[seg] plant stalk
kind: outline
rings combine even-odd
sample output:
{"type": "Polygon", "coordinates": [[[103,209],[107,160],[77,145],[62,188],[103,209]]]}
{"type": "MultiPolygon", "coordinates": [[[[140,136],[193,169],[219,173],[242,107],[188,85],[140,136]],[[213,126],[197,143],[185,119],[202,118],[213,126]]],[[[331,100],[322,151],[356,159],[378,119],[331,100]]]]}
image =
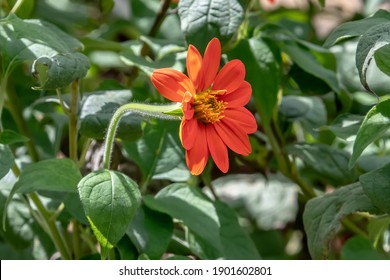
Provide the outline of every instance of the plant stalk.
{"type": "Polygon", "coordinates": [[[164,105],[153,105],[137,103],[128,103],[118,108],[114,114],[110,122],[107,132],[105,142],[105,146],[103,162],[103,169],[110,169],[111,158],[116,131],[120,121],[124,114],[131,112],[137,113],[143,115],[160,118],[171,119],[178,119],[177,117],[173,117],[163,113],[165,112],[169,112],[179,108],[181,103],[176,103],[164,105]]]}

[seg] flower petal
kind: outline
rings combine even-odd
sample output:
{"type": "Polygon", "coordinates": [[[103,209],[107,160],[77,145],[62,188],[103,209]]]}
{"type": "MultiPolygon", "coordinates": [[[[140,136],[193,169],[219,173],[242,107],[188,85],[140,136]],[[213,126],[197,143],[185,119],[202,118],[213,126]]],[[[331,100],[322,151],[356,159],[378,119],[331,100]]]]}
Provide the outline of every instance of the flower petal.
{"type": "Polygon", "coordinates": [[[243,63],[239,60],[235,59],[230,61],[226,64],[223,67],[217,75],[213,84],[212,89],[221,90],[226,89],[228,93],[233,91],[240,87],[244,80],[245,76],[245,67],[243,63]]]}
{"type": "Polygon", "coordinates": [[[224,118],[218,122],[214,124],[216,130],[218,134],[225,144],[233,151],[239,154],[245,155],[245,156],[250,154],[252,149],[250,144],[249,139],[247,134],[242,127],[241,127],[235,122],[229,121],[228,119],[224,118]]]}
{"type": "Polygon", "coordinates": [[[187,150],[189,150],[193,148],[197,134],[198,134],[198,122],[196,118],[193,118],[189,120],[188,120],[184,118],[183,119],[180,126],[180,138],[182,142],[183,147],[187,150]]]}
{"type": "Polygon", "coordinates": [[[207,125],[206,128],[206,134],[208,146],[211,155],[215,163],[220,170],[224,173],[228,172],[229,164],[228,151],[226,146],[216,131],[214,126],[212,125],[207,125]]]}
{"type": "Polygon", "coordinates": [[[248,82],[244,81],[237,89],[232,92],[223,95],[221,99],[226,102],[227,102],[227,108],[241,107],[246,105],[249,101],[252,95],[252,90],[251,86],[248,82]]]}
{"type": "Polygon", "coordinates": [[[220,63],[221,51],[221,46],[219,41],[217,38],[213,38],[208,44],[206,48],[202,65],[203,79],[203,84],[201,90],[202,91],[209,88],[211,84],[214,80],[218,71],[220,63]]]}
{"type": "Polygon", "coordinates": [[[151,80],[152,82],[161,95],[170,100],[176,102],[181,102],[186,91],[190,92],[191,94],[195,92],[192,83],[188,77],[182,73],[176,70],[167,68],[164,68],[156,70],[152,73],[151,80]]]}
{"type": "Polygon", "coordinates": [[[253,133],[257,131],[257,123],[255,118],[251,112],[245,108],[243,107],[237,107],[239,108],[230,109],[226,109],[224,112],[224,117],[227,121],[231,122],[235,122],[239,125],[238,126],[242,127],[247,134],[249,134],[253,133]]]}
{"type": "Polygon", "coordinates": [[[190,45],[188,49],[186,61],[187,70],[189,77],[193,83],[196,91],[201,91],[200,87],[203,83],[203,74],[201,70],[202,66],[202,57],[198,50],[192,45],[190,45]]]}
{"type": "Polygon", "coordinates": [[[205,128],[204,124],[198,124],[198,132],[196,135],[195,143],[192,149],[186,151],[186,163],[192,175],[198,175],[202,173],[206,164],[208,160],[209,153],[207,143],[205,128]]]}

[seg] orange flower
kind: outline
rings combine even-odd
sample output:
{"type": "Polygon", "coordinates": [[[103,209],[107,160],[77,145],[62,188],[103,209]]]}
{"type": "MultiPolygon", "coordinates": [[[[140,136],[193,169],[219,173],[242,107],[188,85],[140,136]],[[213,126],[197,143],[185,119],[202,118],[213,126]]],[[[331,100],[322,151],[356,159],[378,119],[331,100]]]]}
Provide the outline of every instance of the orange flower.
{"type": "Polygon", "coordinates": [[[218,39],[214,38],[209,42],[203,58],[197,49],[191,44],[188,49],[186,65],[188,76],[176,70],[165,68],[154,71],[151,78],[152,82],[162,96],[172,101],[182,103],[183,116],[180,128],[180,136],[182,144],[186,151],[186,163],[192,174],[199,175],[204,169],[210,154],[215,163],[222,172],[226,173],[229,167],[228,152],[227,147],[237,153],[245,156],[251,153],[251,146],[249,141],[248,134],[253,133],[258,129],[254,116],[244,107],[250,99],[252,91],[250,84],[244,80],[245,74],[244,64],[239,60],[230,61],[217,73],[220,65],[221,47],[218,39]]]}

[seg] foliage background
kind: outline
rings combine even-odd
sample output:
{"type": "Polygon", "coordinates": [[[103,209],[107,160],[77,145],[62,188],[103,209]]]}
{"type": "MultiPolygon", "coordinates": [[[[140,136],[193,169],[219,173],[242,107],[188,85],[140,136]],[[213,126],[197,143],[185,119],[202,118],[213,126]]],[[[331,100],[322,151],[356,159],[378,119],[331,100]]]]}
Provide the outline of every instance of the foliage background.
{"type": "Polygon", "coordinates": [[[386,1],[310,1],[182,0],[178,1],[46,0],[25,1],[3,0],[1,6],[0,37],[1,81],[0,104],[0,212],[4,224],[0,231],[0,259],[7,259],[280,259],[388,259],[390,250],[390,208],[388,128],[390,103],[387,99],[390,69],[389,35],[390,17],[386,1]],[[157,104],[166,102],[151,85],[150,76],[154,69],[168,66],[184,72],[187,45],[194,44],[202,53],[209,40],[217,36],[223,44],[223,63],[236,57],[244,62],[247,71],[246,80],[252,84],[253,97],[248,106],[258,120],[259,130],[250,136],[253,152],[247,158],[231,153],[229,174],[222,174],[211,162],[200,177],[191,176],[185,164],[184,153],[178,135],[179,122],[146,117],[132,112],[123,118],[118,129],[110,172],[102,168],[105,135],[112,115],[118,107],[129,102],[157,104]]]}

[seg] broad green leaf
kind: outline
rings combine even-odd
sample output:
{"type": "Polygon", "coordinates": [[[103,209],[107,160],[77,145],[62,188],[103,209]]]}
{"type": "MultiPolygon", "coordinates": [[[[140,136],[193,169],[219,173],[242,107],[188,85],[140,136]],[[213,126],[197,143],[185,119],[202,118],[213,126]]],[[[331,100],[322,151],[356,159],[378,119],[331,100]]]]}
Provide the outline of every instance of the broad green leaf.
{"type": "Polygon", "coordinates": [[[139,208],[133,220],[127,230],[127,234],[137,248],[140,254],[146,254],[151,259],[160,259],[165,252],[172,237],[173,231],[173,222],[171,217],[163,213],[152,210],[144,206],[139,208]]]}
{"type": "Polygon", "coordinates": [[[208,244],[209,248],[219,254],[223,251],[219,232],[220,228],[220,224],[217,212],[213,203],[203,194],[195,188],[192,188],[182,183],[176,183],[170,185],[159,192],[154,198],[150,196],[143,197],[145,204],[150,208],[167,214],[176,219],[181,221],[194,233],[201,239],[208,244]]]}
{"type": "Polygon", "coordinates": [[[322,100],[318,97],[292,96],[286,96],[282,98],[281,103],[279,107],[279,113],[288,121],[297,121],[301,122],[305,129],[312,134],[315,133],[315,129],[317,129],[326,123],[327,119],[327,112],[322,100]]]}
{"type": "Polygon", "coordinates": [[[305,207],[303,215],[304,228],[308,239],[308,243],[309,251],[313,259],[323,259],[328,257],[329,251],[330,243],[337,232],[341,225],[341,220],[348,215],[357,212],[368,212],[376,214],[380,212],[372,203],[370,199],[367,197],[359,183],[355,183],[340,188],[331,193],[309,200],[305,207]]]}
{"type": "Polygon", "coordinates": [[[203,258],[210,259],[220,258],[229,259],[258,259],[259,255],[254,248],[254,245],[248,236],[238,223],[236,215],[228,206],[221,202],[212,202],[203,194],[199,191],[184,184],[176,183],[165,188],[161,191],[153,198],[150,196],[145,197],[145,204],[149,207],[168,214],[181,222],[188,227],[189,233],[188,239],[193,250],[203,258]]]}
{"type": "Polygon", "coordinates": [[[375,248],[374,248],[369,240],[363,237],[355,236],[347,240],[343,247],[341,251],[341,259],[346,260],[380,260],[384,259],[384,256],[381,256],[375,248]]]}
{"type": "Polygon", "coordinates": [[[139,256],[137,249],[128,236],[129,235],[124,235],[117,244],[116,247],[120,255],[120,260],[137,260],[139,256]]]}
{"type": "Polygon", "coordinates": [[[4,144],[7,145],[17,143],[25,142],[29,141],[29,138],[19,134],[12,130],[11,130],[6,129],[1,132],[0,133],[0,144],[4,144]]]}
{"type": "Polygon", "coordinates": [[[9,171],[14,163],[14,157],[12,152],[8,146],[1,144],[0,145],[0,179],[4,177],[9,171]]]}
{"type": "Polygon", "coordinates": [[[367,173],[360,176],[359,180],[362,186],[365,193],[371,200],[373,204],[381,210],[390,214],[390,164],[388,164],[381,168],[367,173]]]}
{"type": "Polygon", "coordinates": [[[331,131],[338,137],[345,140],[350,140],[350,139],[355,137],[364,118],[363,116],[351,114],[349,113],[345,113],[336,117],[330,125],[328,125],[320,127],[320,130],[329,130],[331,131]]]}
{"type": "Polygon", "coordinates": [[[376,64],[380,70],[389,76],[390,76],[390,38],[389,40],[389,44],[386,45],[382,47],[375,51],[374,56],[376,63],[376,64]]]}
{"type": "Polygon", "coordinates": [[[217,212],[220,223],[220,237],[222,245],[222,252],[215,251],[209,246],[208,242],[201,238],[195,233],[191,231],[186,235],[191,249],[202,259],[219,259],[221,258],[229,260],[239,260],[260,259],[260,256],[253,242],[243,228],[239,225],[236,214],[231,208],[224,203],[217,200],[214,204],[217,212]]]}
{"type": "Polygon", "coordinates": [[[275,46],[259,37],[255,37],[248,40],[246,39],[241,40],[237,46],[228,54],[229,59],[240,59],[245,64],[246,70],[246,80],[252,85],[252,94],[258,111],[264,124],[269,124],[275,109],[277,101],[278,92],[282,74],[280,54],[276,50],[275,46]]]}
{"type": "Polygon", "coordinates": [[[241,1],[237,0],[181,0],[178,5],[178,11],[181,23],[181,28],[188,42],[196,46],[201,53],[205,50],[207,44],[214,36],[220,39],[222,44],[228,42],[235,35],[243,20],[245,11],[241,1]]]}
{"type": "Polygon", "coordinates": [[[348,170],[348,165],[350,154],[343,150],[334,148],[328,145],[319,143],[313,144],[308,144],[295,144],[287,147],[287,152],[291,155],[301,158],[307,168],[315,173],[317,179],[338,186],[348,184],[354,182],[357,178],[356,172],[348,170]]]}
{"type": "Polygon", "coordinates": [[[137,163],[141,170],[144,180],[147,181],[153,178],[156,179],[168,179],[177,182],[189,180],[190,175],[188,169],[185,165],[184,162],[185,155],[178,136],[178,129],[179,123],[177,122],[159,120],[146,126],[143,137],[136,142],[124,142],[124,148],[128,157],[137,163]]]}
{"type": "Polygon", "coordinates": [[[1,238],[9,244],[15,249],[20,250],[28,247],[31,245],[34,234],[32,228],[31,228],[33,221],[31,214],[27,206],[21,199],[17,198],[13,199],[9,204],[7,208],[5,207],[7,198],[12,187],[15,182],[16,178],[10,174],[6,176],[0,180],[0,211],[1,217],[5,217],[5,219],[2,227],[0,227],[0,234],[1,238]]]}
{"type": "Polygon", "coordinates": [[[64,158],[65,159],[50,159],[30,164],[23,169],[19,179],[12,190],[12,194],[17,193],[27,193],[35,191],[41,191],[72,192],[77,192],[77,185],[82,178],[79,170],[75,163],[72,160],[64,158]]]}
{"type": "Polygon", "coordinates": [[[390,100],[386,100],[379,103],[370,110],[365,117],[361,126],[359,129],[354,143],[352,155],[350,159],[349,166],[350,170],[354,166],[357,160],[368,145],[380,138],[390,127],[390,100]]]}
{"type": "MultiPolygon", "coordinates": [[[[324,81],[334,92],[339,93],[341,89],[340,88],[337,79],[335,71],[334,71],[323,66],[320,62],[307,46],[300,44],[291,40],[286,40],[279,43],[282,49],[293,61],[298,66],[306,72],[324,81]]],[[[324,53],[327,57],[330,56],[330,53],[326,54],[324,53]]]]}
{"type": "Polygon", "coordinates": [[[373,27],[363,34],[358,43],[356,51],[356,65],[358,69],[361,82],[368,91],[373,92],[367,82],[367,73],[371,62],[374,56],[375,52],[384,46],[390,43],[390,22],[380,24],[373,27]]]}
{"type": "Polygon", "coordinates": [[[224,256],[225,259],[238,260],[260,259],[260,256],[256,249],[253,242],[245,231],[240,225],[238,221],[236,213],[228,206],[224,203],[220,201],[215,201],[214,204],[217,211],[218,216],[220,224],[220,236],[222,244],[224,256]]]}
{"type": "Polygon", "coordinates": [[[31,70],[32,74],[37,80],[40,86],[33,88],[39,90],[46,89],[44,90],[62,88],[68,86],[72,82],[84,78],[89,68],[89,62],[87,57],[81,53],[73,52],[74,53],[57,54],[53,56],[49,56],[45,55],[38,58],[33,62],[31,70]]]}
{"type": "Polygon", "coordinates": [[[88,224],[88,220],[85,214],[85,212],[79,196],[77,193],[68,193],[63,197],[62,202],[64,203],[65,209],[71,216],[81,223],[86,225],[88,224]]]}
{"type": "Polygon", "coordinates": [[[325,47],[330,47],[335,44],[341,41],[346,39],[360,36],[372,27],[376,25],[384,23],[389,22],[390,18],[390,13],[385,10],[378,10],[373,16],[360,20],[348,22],[340,25],[330,34],[324,44],[325,47]]]}
{"type": "MultiPolygon", "coordinates": [[[[82,101],[80,116],[80,133],[88,137],[98,139],[103,139],[115,110],[121,106],[129,102],[132,98],[132,92],[128,90],[111,90],[107,91],[99,91],[86,94],[86,98],[82,101]]],[[[142,134],[141,122],[142,118],[138,115],[134,113],[129,113],[121,118],[116,134],[116,137],[126,140],[134,140],[139,138],[142,134]]]]}
{"type": "Polygon", "coordinates": [[[265,230],[278,229],[285,227],[289,223],[294,221],[298,212],[297,195],[298,197],[298,187],[288,179],[281,175],[270,175],[266,178],[261,174],[236,174],[220,177],[212,182],[216,192],[220,199],[225,202],[239,213],[245,213],[246,216],[255,221],[258,227],[265,230]]]}
{"type": "MultiPolygon", "coordinates": [[[[317,84],[317,91],[319,86],[324,89],[324,85],[329,87],[328,91],[333,91],[339,94],[341,90],[335,73],[336,61],[334,54],[324,48],[299,39],[293,34],[280,26],[271,24],[266,24],[259,27],[258,31],[263,37],[268,38],[275,42],[283,52],[285,52],[294,63],[298,67],[306,73],[306,77],[314,77],[321,80],[321,84],[317,84]]],[[[310,84],[310,79],[306,78],[306,82],[310,84]]],[[[301,86],[307,86],[301,81],[301,86]]]]}
{"type": "Polygon", "coordinates": [[[2,55],[2,69],[5,70],[16,63],[28,60],[33,60],[43,55],[51,56],[60,53],[69,53],[82,50],[83,46],[78,40],[70,36],[52,24],[39,20],[22,20],[13,14],[10,14],[8,17],[0,21],[0,52],[2,55]]]}
{"type": "Polygon", "coordinates": [[[82,179],[78,185],[78,189],[81,201],[84,207],[85,213],[98,240],[101,245],[101,251],[102,259],[106,258],[110,249],[123,237],[129,224],[133,218],[137,209],[140,205],[141,197],[137,184],[131,179],[119,172],[107,170],[100,170],[89,174],[82,179]]]}

